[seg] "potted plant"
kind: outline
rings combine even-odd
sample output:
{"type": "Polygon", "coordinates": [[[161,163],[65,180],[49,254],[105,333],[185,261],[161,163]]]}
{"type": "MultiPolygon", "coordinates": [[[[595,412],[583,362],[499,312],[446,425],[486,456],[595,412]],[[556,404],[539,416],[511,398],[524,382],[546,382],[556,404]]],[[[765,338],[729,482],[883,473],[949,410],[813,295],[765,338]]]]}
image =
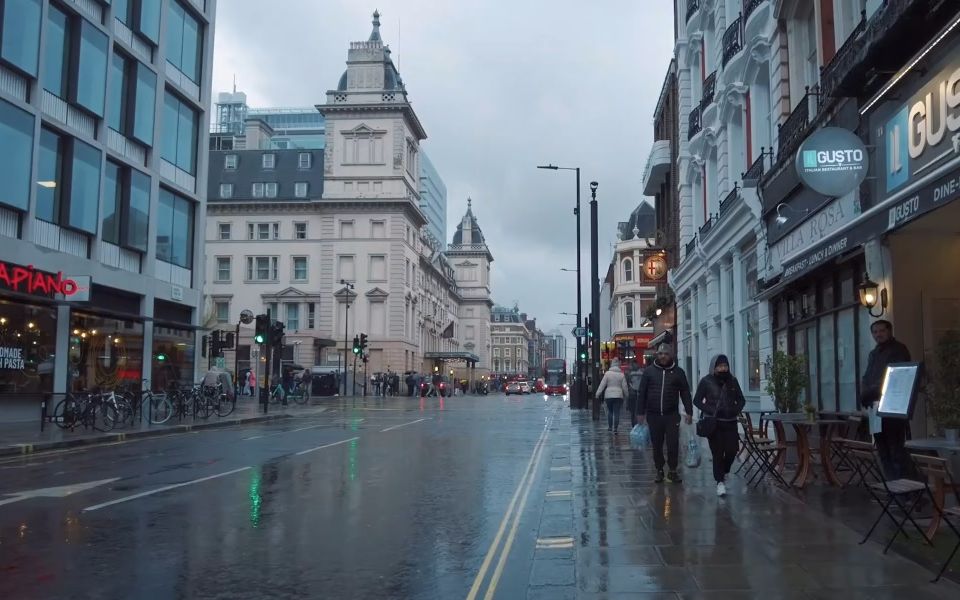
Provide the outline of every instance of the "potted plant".
{"type": "Polygon", "coordinates": [[[946,438],[952,441],[956,441],[960,427],[960,332],[953,330],[949,330],[939,340],[934,351],[934,365],[930,388],[930,408],[933,418],[939,427],[943,429],[946,438]]]}
{"type": "Polygon", "coordinates": [[[773,397],[775,406],[779,412],[788,413],[798,412],[799,407],[799,397],[805,386],[806,375],[804,357],[800,356],[793,356],[778,350],[774,354],[765,391],[773,397]]]}

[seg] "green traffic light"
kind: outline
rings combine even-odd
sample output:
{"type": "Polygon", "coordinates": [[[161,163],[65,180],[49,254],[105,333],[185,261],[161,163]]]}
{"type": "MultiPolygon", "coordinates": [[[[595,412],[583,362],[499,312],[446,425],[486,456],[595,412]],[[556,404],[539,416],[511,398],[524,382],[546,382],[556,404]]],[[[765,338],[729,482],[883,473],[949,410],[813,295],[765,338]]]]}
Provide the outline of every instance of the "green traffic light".
{"type": "Polygon", "coordinates": [[[162,353],[158,353],[160,354],[157,354],[156,359],[158,362],[162,362],[166,361],[166,355],[162,353]]]}
{"type": "Polygon", "coordinates": [[[265,343],[265,336],[261,335],[257,334],[259,335],[255,335],[254,340],[256,343],[261,344],[265,343]]]}
{"type": "Polygon", "coordinates": [[[354,347],[353,349],[353,353],[355,354],[359,354],[360,353],[360,349],[358,347],[354,347]]]}

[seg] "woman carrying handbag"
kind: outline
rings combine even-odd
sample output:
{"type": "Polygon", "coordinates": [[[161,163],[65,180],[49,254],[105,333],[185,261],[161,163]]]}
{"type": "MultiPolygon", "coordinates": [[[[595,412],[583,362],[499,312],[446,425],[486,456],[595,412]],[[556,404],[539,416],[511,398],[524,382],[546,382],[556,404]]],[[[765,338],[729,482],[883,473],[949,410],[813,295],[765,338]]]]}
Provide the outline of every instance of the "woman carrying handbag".
{"type": "Polygon", "coordinates": [[[739,384],[731,372],[728,358],[720,353],[711,360],[709,373],[701,379],[692,402],[701,412],[701,418],[697,425],[697,434],[708,439],[713,459],[713,467],[714,477],[717,483],[717,496],[726,495],[725,480],[739,450],[738,417],[746,402],[739,384]]]}

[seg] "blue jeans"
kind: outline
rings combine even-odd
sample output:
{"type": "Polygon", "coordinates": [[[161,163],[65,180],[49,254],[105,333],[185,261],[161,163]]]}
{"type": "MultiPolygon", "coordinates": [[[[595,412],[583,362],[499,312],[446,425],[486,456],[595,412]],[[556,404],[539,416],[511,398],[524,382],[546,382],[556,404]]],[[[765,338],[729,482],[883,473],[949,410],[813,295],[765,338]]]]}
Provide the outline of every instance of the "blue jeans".
{"type": "Polygon", "coordinates": [[[616,430],[618,429],[620,418],[620,413],[623,402],[623,398],[607,398],[606,402],[608,421],[608,428],[616,430]]]}

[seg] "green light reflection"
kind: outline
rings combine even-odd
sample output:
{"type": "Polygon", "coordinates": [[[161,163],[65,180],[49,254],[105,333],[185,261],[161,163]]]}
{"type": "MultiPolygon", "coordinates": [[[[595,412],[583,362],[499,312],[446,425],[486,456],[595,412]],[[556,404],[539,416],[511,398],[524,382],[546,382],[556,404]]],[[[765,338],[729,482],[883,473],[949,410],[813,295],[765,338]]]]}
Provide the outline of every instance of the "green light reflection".
{"type": "Polygon", "coordinates": [[[261,471],[258,469],[252,471],[251,481],[249,487],[250,509],[250,521],[256,529],[259,525],[261,514],[262,497],[260,493],[261,483],[261,471]]]}

